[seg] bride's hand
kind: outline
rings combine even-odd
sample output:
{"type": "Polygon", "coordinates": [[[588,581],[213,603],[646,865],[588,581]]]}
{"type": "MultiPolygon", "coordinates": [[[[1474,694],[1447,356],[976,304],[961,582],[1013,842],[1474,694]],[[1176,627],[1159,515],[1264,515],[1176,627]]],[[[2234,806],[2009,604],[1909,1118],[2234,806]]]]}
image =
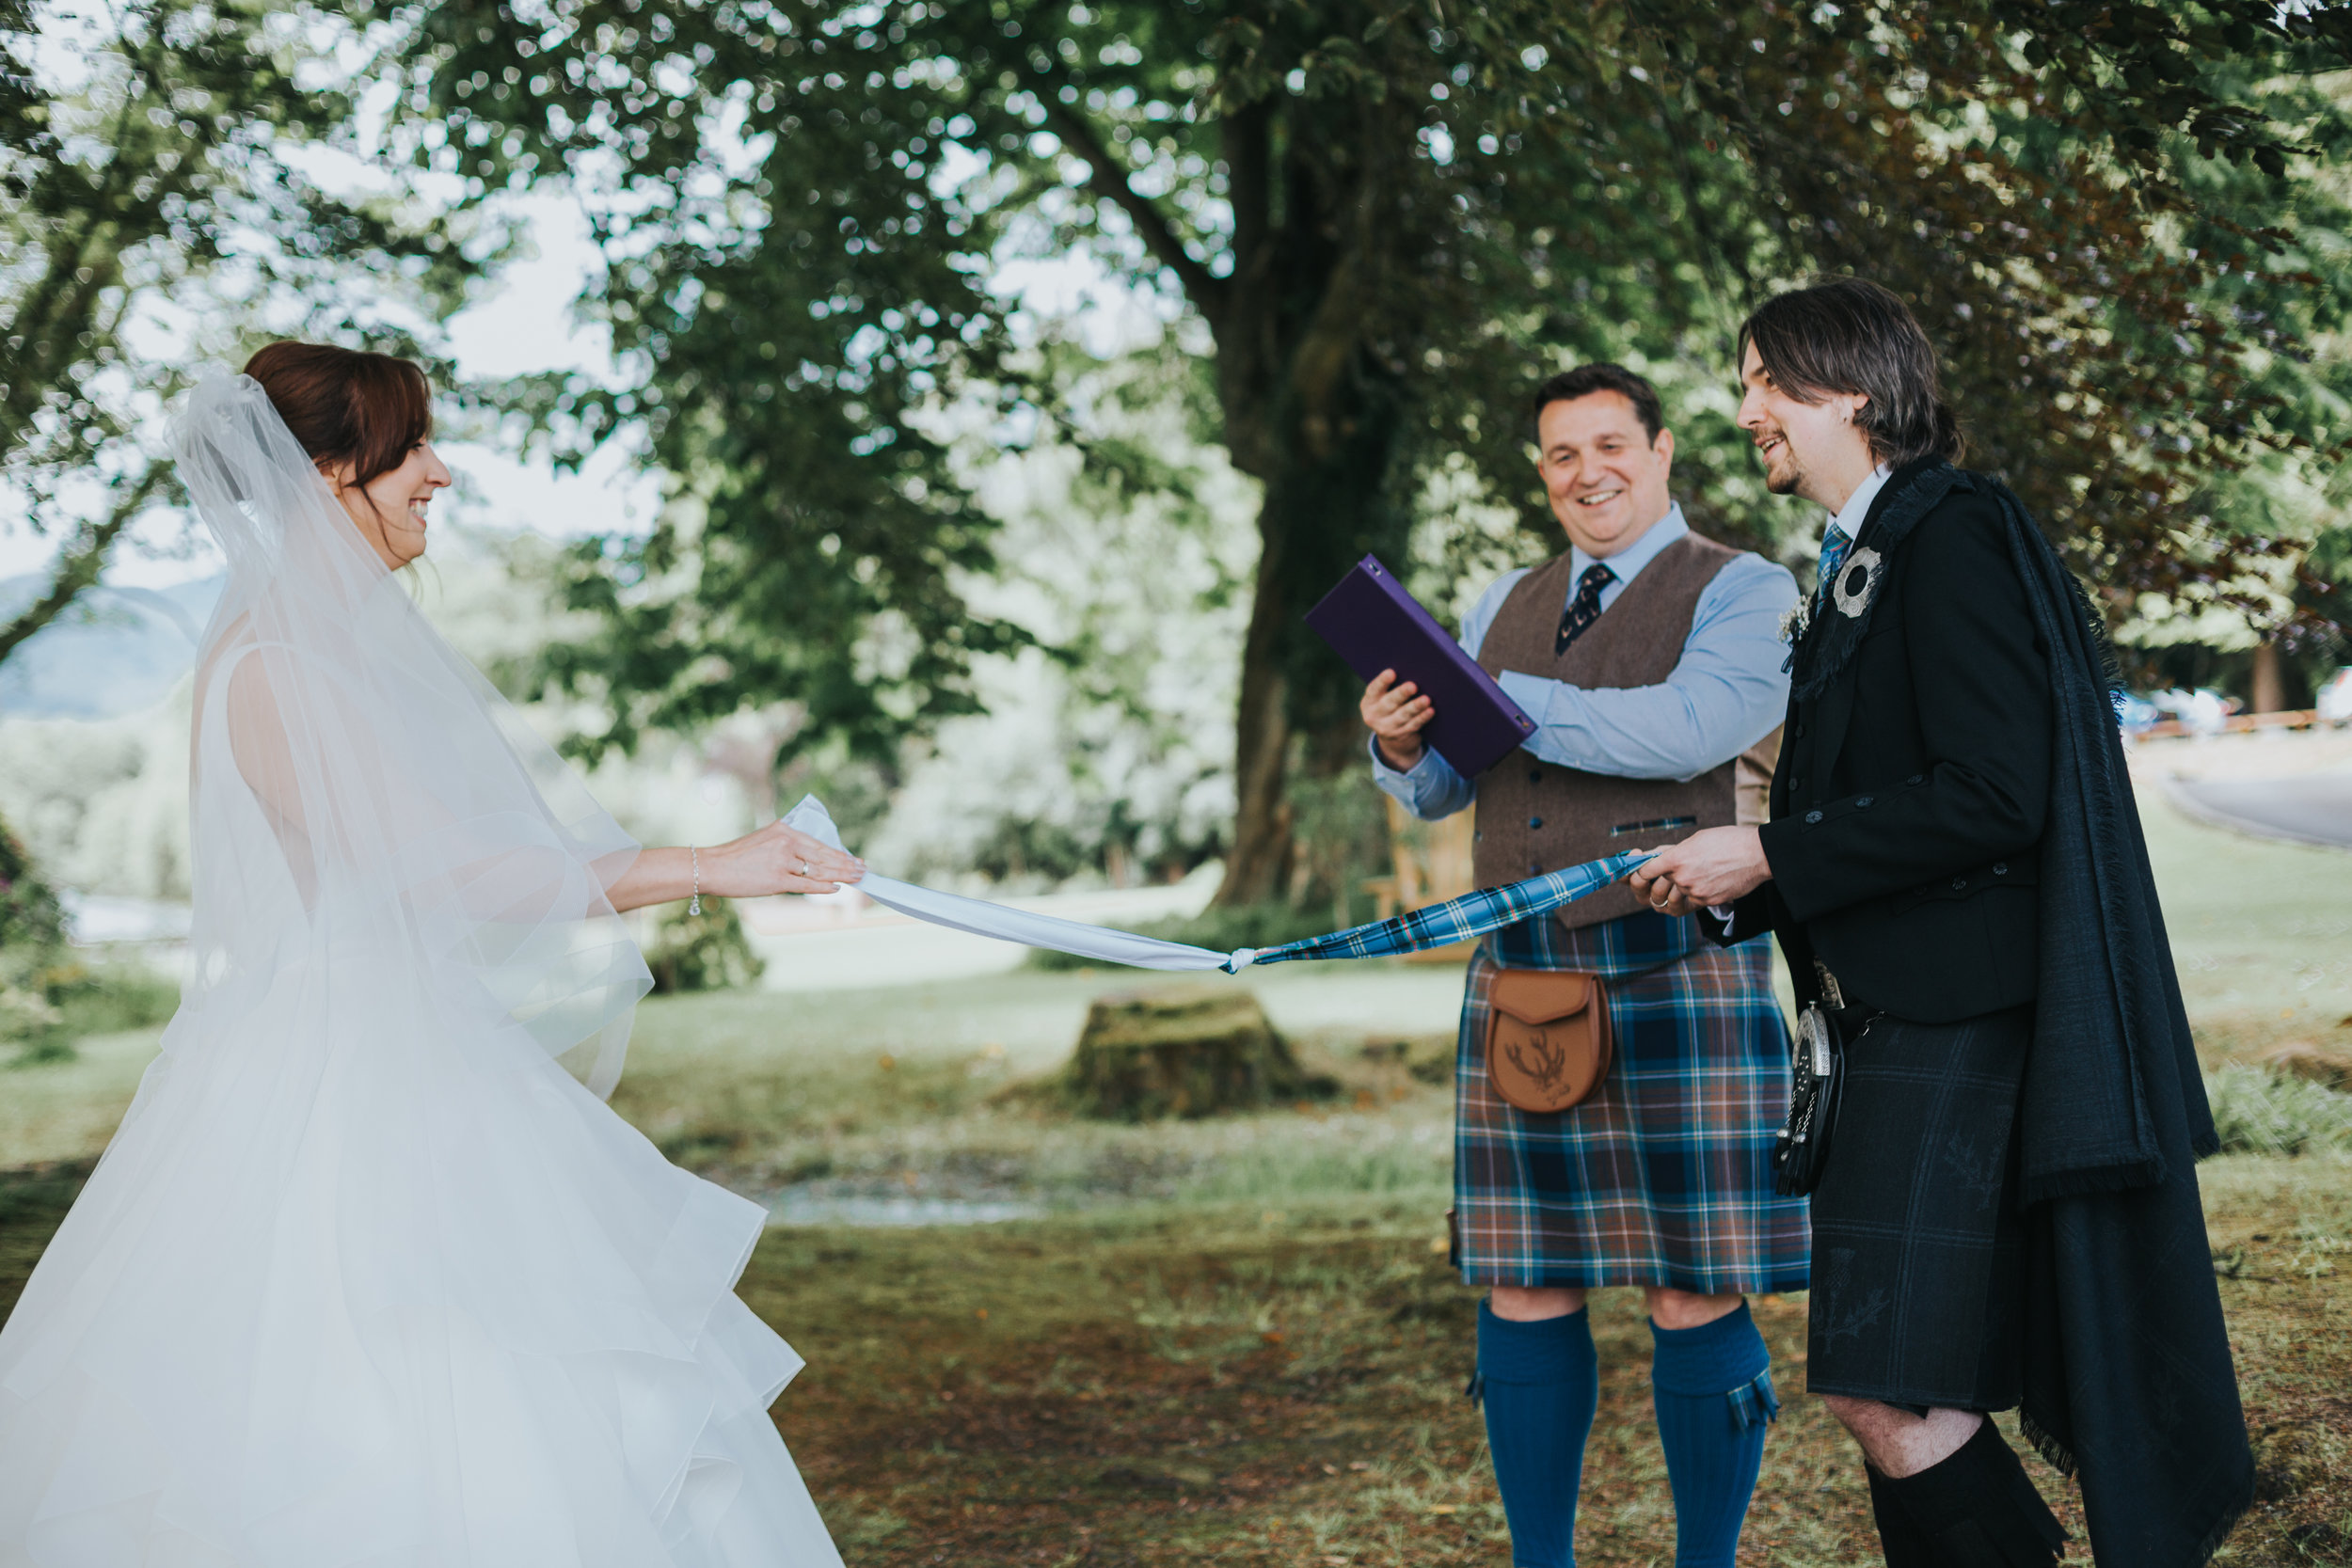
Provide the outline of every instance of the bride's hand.
{"type": "Polygon", "coordinates": [[[866,869],[861,860],[777,821],[736,840],[703,851],[702,892],[723,897],[754,897],[775,894],[818,894],[835,892],[841,884],[857,882],[866,869]]]}

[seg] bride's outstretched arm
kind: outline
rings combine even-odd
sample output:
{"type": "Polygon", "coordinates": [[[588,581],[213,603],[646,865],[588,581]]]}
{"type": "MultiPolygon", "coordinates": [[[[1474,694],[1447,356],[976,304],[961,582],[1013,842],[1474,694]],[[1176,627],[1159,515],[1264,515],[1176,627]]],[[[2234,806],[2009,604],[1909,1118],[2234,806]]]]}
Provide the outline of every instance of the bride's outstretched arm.
{"type": "Polygon", "coordinates": [[[688,898],[696,891],[711,896],[750,897],[784,893],[803,894],[829,893],[864,876],[864,862],[777,821],[725,844],[694,847],[647,847],[639,853],[628,871],[608,887],[608,895],[616,911],[688,898]]]}

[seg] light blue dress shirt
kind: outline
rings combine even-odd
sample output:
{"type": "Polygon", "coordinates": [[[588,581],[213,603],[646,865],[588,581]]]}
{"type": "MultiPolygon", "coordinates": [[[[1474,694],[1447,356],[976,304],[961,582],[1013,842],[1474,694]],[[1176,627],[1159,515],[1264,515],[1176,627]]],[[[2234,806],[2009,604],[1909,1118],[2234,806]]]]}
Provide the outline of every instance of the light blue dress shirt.
{"type": "MultiPolygon", "coordinates": [[[[1788,689],[1781,626],[1800,598],[1794,578],[1784,566],[1744,552],[1727,563],[1700,594],[1681,657],[1662,684],[1637,688],[1585,688],[1518,671],[1503,671],[1498,682],[1538,725],[1521,748],[1542,761],[1595,773],[1627,778],[1686,781],[1734,758],[1769,734],[1785,717],[1788,689]]],[[[1475,782],[1462,777],[1431,750],[1408,771],[1394,770],[1382,759],[1375,740],[1371,754],[1376,782],[1417,817],[1433,820],[1461,810],[1474,800],[1475,782]]],[[[1690,531],[1677,504],[1634,544],[1605,562],[1617,578],[1599,595],[1604,614],[1640,571],[1690,531]]],[[[1522,569],[1505,575],[1487,590],[1465,619],[1460,641],[1474,657],[1510,591],[1528,574],[1522,569]]],[[[1595,559],[1572,547],[1570,588],[1595,559]]]]}

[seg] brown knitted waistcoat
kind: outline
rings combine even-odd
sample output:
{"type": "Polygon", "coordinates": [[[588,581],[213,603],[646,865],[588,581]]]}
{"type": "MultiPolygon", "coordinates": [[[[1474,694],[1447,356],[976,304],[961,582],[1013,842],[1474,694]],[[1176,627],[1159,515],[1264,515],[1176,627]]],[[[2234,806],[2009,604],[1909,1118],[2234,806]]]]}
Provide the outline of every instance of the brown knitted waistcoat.
{"type": "MultiPolygon", "coordinates": [[[[1521,749],[1478,776],[1474,870],[1479,887],[1495,886],[1638,847],[1656,847],[1736,820],[1736,758],[1685,783],[1622,778],[1550,765],[1521,749]]],[[[1564,654],[1554,653],[1557,629],[1575,578],[1571,557],[1565,554],[1534,570],[1512,590],[1483,641],[1478,661],[1491,675],[1513,670],[1585,688],[1638,688],[1662,683],[1681,657],[1701,592],[1738,552],[1692,532],[1654,557],[1564,654]]],[[[1619,884],[1558,910],[1555,916],[1571,930],[1636,912],[1644,908],[1629,888],[1619,884]]]]}

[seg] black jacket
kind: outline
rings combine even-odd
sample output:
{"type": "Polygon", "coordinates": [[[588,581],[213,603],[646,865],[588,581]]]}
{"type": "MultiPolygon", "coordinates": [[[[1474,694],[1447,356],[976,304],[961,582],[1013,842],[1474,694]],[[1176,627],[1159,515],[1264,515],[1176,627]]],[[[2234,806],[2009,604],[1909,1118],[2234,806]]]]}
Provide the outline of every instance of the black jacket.
{"type": "Polygon", "coordinates": [[[1796,676],[1761,840],[1773,879],[1737,906],[1728,941],[1776,931],[1789,958],[1801,1001],[1816,996],[1815,959],[1836,975],[1846,997],[1920,1022],[1947,1022],[2033,1000],[2039,954],[2035,883],[2051,774],[2049,656],[2012,562],[2001,504],[1986,490],[1954,487],[1927,508],[1873,565],[1869,553],[1886,544],[1886,510],[1936,458],[1898,468],[1876,496],[1839,578],[1846,604],[1859,609],[1873,570],[1883,573],[1864,634],[1849,647],[1836,647],[1839,622],[1861,624],[1830,598],[1823,601],[1791,659],[1796,676]]]}

